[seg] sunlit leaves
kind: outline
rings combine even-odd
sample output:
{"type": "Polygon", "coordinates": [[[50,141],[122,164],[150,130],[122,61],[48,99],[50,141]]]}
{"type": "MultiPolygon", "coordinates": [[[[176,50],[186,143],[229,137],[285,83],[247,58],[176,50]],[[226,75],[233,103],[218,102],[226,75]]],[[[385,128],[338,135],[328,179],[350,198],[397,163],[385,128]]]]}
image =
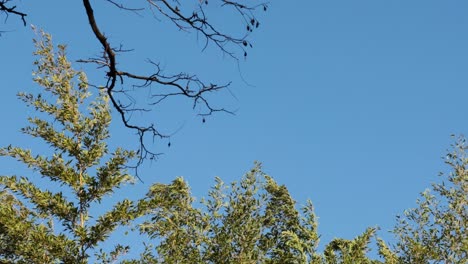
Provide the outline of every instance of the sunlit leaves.
{"type": "Polygon", "coordinates": [[[146,200],[139,205],[141,209],[150,208],[151,221],[147,221],[140,226],[141,231],[160,241],[154,248],[157,254],[153,259],[157,263],[304,263],[315,258],[315,248],[318,242],[317,226],[311,203],[307,204],[303,211],[303,217],[295,208],[295,203],[284,186],[280,186],[261,171],[260,164],[258,164],[239,181],[226,186],[218,177],[216,183],[212,188],[207,199],[202,200],[202,207],[195,207],[187,183],[180,178],[167,185],[158,184],[153,186],[147,196],[146,200]],[[159,204],[158,208],[153,206],[159,204]]]}
{"type": "MultiPolygon", "coordinates": [[[[95,223],[90,223],[90,208],[123,184],[133,179],[124,169],[128,160],[134,156],[134,152],[118,149],[109,155],[106,141],[110,135],[108,129],[111,119],[109,103],[105,92],[100,92],[94,97],[88,90],[87,81],[84,73],[73,70],[66,57],[65,46],[59,44],[56,53],[52,44],[51,36],[41,31],[38,40],[35,39],[37,59],[34,64],[37,68],[33,75],[36,83],[42,88],[41,92],[34,94],[20,93],[19,97],[29,106],[34,108],[37,114],[43,113],[46,117],[32,117],[28,119],[30,125],[22,130],[23,133],[41,140],[53,150],[51,154],[33,154],[32,150],[21,147],[10,146],[0,149],[0,156],[10,156],[30,168],[49,181],[50,188],[46,190],[36,185],[34,179],[34,173],[27,177],[7,176],[0,176],[0,208],[0,261],[14,261],[20,263],[87,263],[91,252],[97,250],[98,242],[105,241],[116,227],[125,224],[141,215],[129,200],[123,200],[114,207],[100,215],[95,223]]],[[[101,252],[101,259],[115,259],[117,255],[126,252],[126,246],[117,246],[112,253],[101,252]]]]}
{"type": "Polygon", "coordinates": [[[459,138],[446,157],[446,163],[450,166],[451,170],[448,174],[445,174],[447,180],[437,184],[433,184],[432,190],[427,190],[421,194],[421,198],[417,202],[418,207],[406,211],[404,216],[398,217],[398,224],[394,231],[398,238],[397,251],[401,258],[402,263],[465,263],[468,258],[468,237],[467,233],[468,221],[468,161],[466,152],[467,148],[466,143],[464,138],[459,138]]]}

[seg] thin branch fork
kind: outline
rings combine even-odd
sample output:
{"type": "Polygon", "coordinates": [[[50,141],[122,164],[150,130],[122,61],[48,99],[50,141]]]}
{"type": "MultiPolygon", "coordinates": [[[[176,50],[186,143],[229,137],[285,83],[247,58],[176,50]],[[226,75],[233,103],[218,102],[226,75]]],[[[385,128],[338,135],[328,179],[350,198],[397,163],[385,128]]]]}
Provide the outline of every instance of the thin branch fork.
{"type": "Polygon", "coordinates": [[[6,4],[11,1],[7,0],[3,0],[1,1],[0,2],[0,11],[4,12],[7,16],[8,18],[8,14],[13,14],[21,17],[21,19],[23,22],[24,26],[26,26],[26,22],[25,18],[27,15],[27,14],[16,10],[16,6],[8,7],[6,4]]]}
{"type": "MultiPolygon", "coordinates": [[[[161,153],[152,152],[145,143],[146,135],[163,139],[171,136],[160,132],[154,124],[142,126],[131,122],[130,117],[134,111],[148,111],[148,109],[135,107],[135,102],[128,104],[121,103],[116,97],[122,94],[131,98],[126,89],[115,90],[118,80],[122,86],[125,80],[131,80],[143,83],[139,85],[133,85],[134,88],[148,87],[154,84],[158,85],[159,92],[151,94],[148,97],[155,100],[148,104],[153,106],[170,97],[180,96],[192,99],[194,108],[200,105],[204,108],[204,112],[199,113],[203,118],[216,112],[234,113],[223,108],[213,108],[204,95],[208,93],[215,92],[228,87],[230,83],[224,85],[206,84],[199,80],[196,76],[183,73],[168,76],[163,74],[158,63],[149,62],[156,66],[156,71],[151,75],[141,75],[117,69],[116,55],[125,50],[112,48],[108,40],[98,26],[90,0],[83,0],[83,4],[93,33],[103,49],[103,53],[100,57],[79,61],[86,63],[95,63],[99,68],[106,67],[107,84],[103,87],[107,92],[111,103],[118,113],[125,127],[136,131],[139,139],[138,160],[134,168],[136,169],[147,158],[152,159],[157,158],[161,153]]],[[[253,46],[246,40],[247,35],[251,32],[254,26],[258,27],[258,22],[251,12],[259,6],[266,7],[266,3],[250,7],[232,1],[220,0],[223,6],[230,6],[235,8],[241,15],[247,25],[247,32],[244,36],[236,38],[217,30],[208,20],[203,9],[204,1],[200,3],[199,9],[185,17],[179,7],[180,3],[176,1],[170,4],[165,0],[145,0],[153,7],[158,9],[159,13],[170,20],[182,30],[193,30],[205,36],[206,40],[205,49],[209,42],[213,42],[222,52],[236,59],[234,54],[227,45],[229,43],[239,47],[247,55],[245,48],[253,46]]],[[[121,9],[137,12],[141,9],[130,9],[125,7],[113,0],[105,0],[121,9]]]]}
{"type": "Polygon", "coordinates": [[[259,7],[266,9],[268,3],[263,3],[253,6],[249,6],[233,1],[222,0],[221,6],[230,6],[236,9],[244,19],[247,25],[247,33],[241,37],[233,37],[218,30],[208,21],[202,4],[200,4],[199,10],[187,16],[179,9],[177,0],[175,5],[170,4],[168,0],[146,0],[150,5],[156,8],[159,12],[170,20],[180,29],[186,31],[193,29],[195,32],[200,33],[206,38],[205,49],[210,41],[213,43],[224,53],[237,60],[235,53],[229,50],[225,44],[233,43],[242,49],[245,57],[247,53],[245,49],[248,46],[253,46],[246,39],[249,33],[253,31],[253,28],[259,27],[259,23],[252,12],[259,7]]]}

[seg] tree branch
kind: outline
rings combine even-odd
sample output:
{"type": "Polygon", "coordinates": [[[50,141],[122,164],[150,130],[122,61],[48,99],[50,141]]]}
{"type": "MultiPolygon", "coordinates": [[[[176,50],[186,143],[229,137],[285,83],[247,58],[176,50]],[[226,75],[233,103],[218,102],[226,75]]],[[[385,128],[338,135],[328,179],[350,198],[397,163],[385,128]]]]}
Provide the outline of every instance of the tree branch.
{"type": "Polygon", "coordinates": [[[6,13],[7,19],[9,14],[13,14],[21,17],[21,19],[23,22],[24,26],[26,26],[26,22],[25,18],[27,15],[28,14],[18,11],[16,11],[16,6],[7,7],[9,6],[5,5],[11,1],[9,0],[1,0],[0,3],[0,12],[6,13]]]}
{"type": "MultiPolygon", "coordinates": [[[[133,83],[133,88],[142,88],[157,85],[159,91],[154,93],[150,91],[148,106],[152,107],[171,97],[184,97],[192,100],[194,110],[198,105],[203,109],[197,114],[202,117],[205,122],[205,117],[216,112],[222,112],[233,114],[233,112],[225,109],[211,106],[205,95],[228,88],[230,84],[218,85],[201,81],[197,76],[184,73],[169,75],[164,74],[158,63],[148,62],[155,67],[154,73],[150,75],[139,74],[117,69],[117,54],[124,52],[121,48],[117,49],[112,47],[108,40],[97,24],[93,8],[89,0],[83,0],[88,21],[95,36],[104,50],[100,57],[79,61],[87,63],[94,63],[100,68],[105,67],[107,82],[103,88],[107,91],[111,103],[118,113],[125,127],[136,131],[139,139],[138,160],[134,168],[138,168],[146,158],[155,159],[161,154],[152,151],[147,147],[145,139],[148,134],[154,139],[156,137],[161,139],[171,137],[161,132],[158,127],[153,124],[145,125],[138,125],[131,121],[131,113],[137,111],[150,111],[144,107],[136,107],[134,102],[127,104],[122,104],[117,97],[122,94],[129,97],[128,90],[116,90],[115,87],[118,80],[122,86],[128,82],[133,83]]],[[[159,13],[173,22],[179,29],[201,33],[206,39],[205,49],[209,42],[213,43],[224,53],[237,60],[236,53],[227,45],[230,44],[239,47],[246,57],[246,48],[253,46],[246,39],[250,32],[260,24],[252,13],[256,9],[261,6],[266,10],[267,3],[250,6],[244,5],[234,1],[219,0],[222,7],[228,6],[233,7],[241,15],[248,31],[241,37],[234,37],[220,31],[210,23],[204,10],[207,2],[202,0],[197,9],[187,16],[182,12],[179,1],[153,0],[146,0],[151,8],[155,8],[159,13]]],[[[126,8],[113,0],[105,0],[121,9],[137,12],[141,9],[126,8]]]]}

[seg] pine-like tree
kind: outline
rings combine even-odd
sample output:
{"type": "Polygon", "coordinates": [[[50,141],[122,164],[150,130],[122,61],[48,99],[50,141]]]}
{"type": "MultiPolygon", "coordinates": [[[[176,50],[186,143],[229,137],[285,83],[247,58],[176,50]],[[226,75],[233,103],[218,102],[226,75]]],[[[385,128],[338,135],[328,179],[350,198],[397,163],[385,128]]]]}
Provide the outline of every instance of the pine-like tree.
{"type": "Polygon", "coordinates": [[[109,137],[109,127],[111,116],[107,97],[104,92],[93,97],[89,92],[85,74],[72,69],[65,53],[65,46],[59,45],[55,54],[50,35],[40,32],[40,38],[35,41],[37,59],[34,80],[43,90],[36,94],[22,93],[18,95],[27,105],[44,114],[45,118],[33,117],[28,119],[30,125],[21,131],[33,137],[40,139],[53,149],[53,155],[36,154],[31,150],[14,146],[9,146],[0,150],[0,155],[13,157],[36,172],[28,176],[0,176],[0,261],[16,263],[86,263],[93,253],[104,262],[114,259],[129,248],[116,244],[111,254],[99,253],[99,243],[106,240],[109,235],[116,227],[127,223],[138,215],[138,211],[131,201],[123,200],[92,221],[89,214],[91,208],[98,205],[105,197],[124,184],[130,182],[132,178],[124,169],[126,162],[134,156],[134,152],[121,149],[109,153],[106,141],[109,137]],[[40,188],[34,178],[38,174],[48,180],[47,188],[40,188]]]}
{"type": "Polygon", "coordinates": [[[172,190],[162,185],[154,186],[153,193],[164,206],[150,212],[151,218],[141,226],[141,231],[148,234],[159,242],[152,248],[148,248],[141,260],[132,263],[256,263],[282,264],[286,263],[309,264],[352,264],[359,263],[366,264],[391,263],[386,255],[382,254],[386,261],[373,260],[367,256],[371,240],[375,235],[376,228],[371,228],[353,240],[336,239],[327,245],[324,254],[317,251],[319,240],[317,229],[318,224],[311,201],[302,207],[302,213],[296,209],[296,203],[285,186],[279,185],[261,170],[259,163],[243,177],[241,181],[226,185],[218,178],[207,199],[202,201],[204,209],[194,208],[191,194],[187,184],[181,178],[174,181],[172,190]],[[163,202],[173,200],[171,204],[163,202]]]}

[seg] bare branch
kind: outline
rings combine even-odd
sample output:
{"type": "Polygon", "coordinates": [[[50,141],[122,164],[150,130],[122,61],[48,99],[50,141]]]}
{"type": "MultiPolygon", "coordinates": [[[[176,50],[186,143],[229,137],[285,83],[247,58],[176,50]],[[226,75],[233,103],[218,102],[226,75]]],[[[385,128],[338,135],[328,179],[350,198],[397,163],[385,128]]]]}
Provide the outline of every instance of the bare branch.
{"type": "Polygon", "coordinates": [[[145,9],[143,8],[131,8],[127,7],[120,3],[115,2],[117,1],[109,0],[105,0],[108,2],[119,8],[127,11],[131,11],[137,13],[137,15],[139,11],[143,11],[145,9]]]}
{"type": "MultiPolygon", "coordinates": [[[[116,89],[117,84],[123,86],[128,83],[135,89],[149,88],[154,86],[158,87],[154,93],[152,89],[148,89],[148,106],[154,107],[169,98],[176,97],[191,99],[193,109],[200,108],[198,115],[202,117],[205,123],[205,117],[217,112],[233,114],[235,113],[226,109],[213,107],[207,99],[206,95],[215,92],[228,88],[230,83],[220,85],[202,82],[196,75],[184,73],[169,75],[164,74],[158,63],[149,61],[155,68],[154,72],[149,75],[135,73],[128,71],[117,69],[117,54],[128,51],[121,48],[113,48],[97,24],[93,9],[89,0],[82,0],[90,26],[103,51],[101,55],[97,57],[79,61],[85,63],[94,63],[100,68],[106,68],[106,85],[101,88],[106,89],[112,105],[118,113],[125,127],[135,131],[139,138],[138,161],[133,168],[137,169],[145,159],[155,160],[162,153],[157,153],[148,148],[146,143],[149,138],[169,139],[171,135],[162,133],[156,124],[139,125],[133,122],[131,118],[134,112],[146,112],[151,110],[144,107],[138,107],[136,102],[129,94],[130,90],[123,88],[116,89]],[[119,99],[122,95],[127,102],[123,104],[119,99]]],[[[181,9],[180,2],[176,0],[170,2],[166,0],[147,0],[153,12],[157,12],[172,21],[180,30],[189,31],[194,31],[203,35],[206,40],[205,49],[210,42],[215,44],[222,52],[237,60],[236,56],[230,45],[238,46],[246,57],[246,48],[253,46],[245,39],[254,28],[258,27],[259,23],[253,14],[254,10],[260,7],[266,8],[266,3],[258,4],[254,6],[248,6],[235,1],[218,0],[221,7],[233,7],[241,16],[247,29],[246,33],[240,37],[233,37],[217,29],[209,22],[204,7],[207,1],[201,1],[196,10],[187,15],[181,9]]],[[[133,9],[127,8],[112,0],[105,0],[123,10],[139,11],[142,9],[133,9]]]]}
{"type": "Polygon", "coordinates": [[[187,31],[193,30],[198,33],[201,33],[206,39],[204,50],[210,41],[213,43],[223,52],[233,58],[237,59],[235,52],[234,52],[228,48],[228,44],[233,44],[241,48],[245,57],[247,54],[246,47],[253,45],[245,39],[254,29],[259,27],[260,23],[256,18],[253,13],[256,9],[261,8],[266,11],[269,2],[266,2],[250,6],[236,1],[232,1],[220,0],[222,7],[233,7],[242,17],[246,25],[246,34],[239,37],[234,37],[217,29],[208,19],[204,8],[208,3],[208,1],[200,1],[200,4],[197,10],[193,11],[188,15],[184,15],[182,10],[178,1],[173,1],[170,3],[166,0],[147,0],[151,7],[155,8],[164,16],[173,22],[180,30],[187,31]]]}
{"type": "Polygon", "coordinates": [[[9,14],[13,14],[21,17],[21,19],[23,22],[24,26],[26,26],[26,22],[25,18],[27,15],[27,14],[16,10],[16,6],[14,6],[8,7],[7,4],[11,1],[9,0],[1,0],[0,3],[0,12],[6,13],[7,19],[9,14]]]}

